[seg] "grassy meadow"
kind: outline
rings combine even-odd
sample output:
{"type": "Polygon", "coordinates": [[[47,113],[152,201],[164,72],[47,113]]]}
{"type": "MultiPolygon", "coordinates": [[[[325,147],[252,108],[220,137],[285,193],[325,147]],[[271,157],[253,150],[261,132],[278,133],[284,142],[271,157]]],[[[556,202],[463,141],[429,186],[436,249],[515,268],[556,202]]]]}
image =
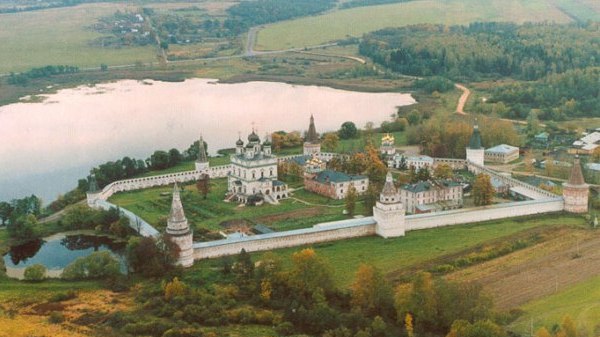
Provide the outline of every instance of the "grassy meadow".
{"type": "Polygon", "coordinates": [[[388,27],[394,27],[422,23],[436,23],[449,25],[462,24],[478,21],[512,21],[520,23],[529,21],[533,22],[550,21],[561,23],[572,22],[571,13],[584,12],[586,16],[600,17],[600,12],[586,11],[586,7],[577,2],[566,0],[557,1],[569,4],[569,16],[550,0],[492,0],[488,1],[472,0],[419,0],[410,2],[386,5],[361,7],[336,11],[321,15],[282,22],[270,25],[259,32],[256,47],[261,50],[273,50],[291,48],[296,48],[320,44],[339,39],[343,39],[350,36],[359,37],[368,32],[388,27]]]}
{"type": "MultiPolygon", "coordinates": [[[[332,268],[335,281],[339,286],[349,286],[353,280],[355,272],[361,263],[369,263],[375,265],[389,275],[443,256],[460,252],[494,240],[499,240],[532,228],[543,226],[558,226],[566,224],[579,224],[583,221],[580,217],[565,215],[544,216],[509,219],[457,226],[446,227],[410,232],[404,237],[392,239],[384,239],[374,236],[351,239],[307,246],[314,248],[317,254],[327,259],[332,268]]],[[[292,254],[306,247],[293,247],[274,251],[277,255],[281,256],[285,263],[290,263],[292,254]]],[[[211,260],[197,263],[194,268],[206,269],[208,265],[219,266],[219,260],[211,260]]],[[[254,257],[258,260],[263,253],[256,253],[254,257]]]]}
{"type": "Polygon", "coordinates": [[[156,62],[155,50],[154,46],[119,48],[121,49],[92,47],[90,41],[102,36],[90,27],[101,17],[111,15],[118,9],[134,8],[129,5],[99,3],[70,7],[0,15],[0,61],[0,74],[12,71],[23,71],[35,67],[50,65],[72,65],[82,67],[98,67],[102,64],[113,65],[133,64],[137,61],[148,62],[156,62]]]}
{"type": "Polygon", "coordinates": [[[600,298],[600,277],[596,277],[587,281],[578,284],[568,289],[547,297],[534,301],[523,306],[525,314],[510,326],[513,330],[523,334],[529,333],[533,322],[534,333],[537,329],[543,326],[550,328],[555,324],[560,324],[565,315],[569,315],[574,321],[580,332],[585,333],[579,335],[598,336],[600,317],[600,305],[598,301],[600,298]]]}
{"type": "MultiPolygon", "coordinates": [[[[288,230],[308,227],[321,222],[340,220],[347,218],[342,212],[342,202],[336,201],[311,193],[300,190],[296,192],[294,196],[302,201],[294,199],[283,200],[280,205],[265,204],[259,207],[245,206],[239,206],[236,202],[227,203],[223,201],[227,188],[227,179],[213,179],[211,183],[211,190],[206,200],[198,193],[194,185],[186,185],[181,195],[185,213],[192,225],[199,229],[206,229],[214,231],[224,230],[220,225],[223,221],[242,220],[258,224],[264,224],[276,230],[288,230]]],[[[167,186],[115,194],[109,199],[112,203],[125,208],[137,214],[151,224],[161,229],[166,225],[166,219],[170,211],[172,186],[167,186]]],[[[364,210],[359,202],[357,206],[357,214],[361,214],[364,210]]]]}

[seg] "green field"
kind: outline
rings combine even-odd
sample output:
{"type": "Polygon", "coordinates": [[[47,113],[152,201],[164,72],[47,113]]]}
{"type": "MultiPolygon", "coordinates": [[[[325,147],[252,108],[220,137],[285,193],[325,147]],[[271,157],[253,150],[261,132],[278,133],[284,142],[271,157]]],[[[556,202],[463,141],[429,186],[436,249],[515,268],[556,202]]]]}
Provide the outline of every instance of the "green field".
{"type": "MultiPolygon", "coordinates": [[[[543,226],[578,225],[584,222],[583,218],[569,215],[552,215],[524,218],[508,219],[468,225],[454,226],[410,232],[404,237],[393,239],[384,239],[374,236],[338,241],[311,246],[316,250],[317,254],[327,259],[333,270],[336,282],[342,286],[347,286],[353,281],[355,272],[361,263],[371,263],[387,273],[392,273],[445,255],[459,252],[476,246],[491,240],[497,240],[534,227],[543,226]]],[[[289,263],[292,253],[303,249],[303,247],[294,247],[274,251],[289,263]]],[[[207,264],[213,264],[218,265],[218,260],[213,260],[201,263],[197,263],[195,268],[206,268],[207,264]]],[[[261,253],[257,253],[258,260],[261,253]]]]}
{"type": "MultiPolygon", "coordinates": [[[[227,203],[223,201],[227,188],[227,179],[213,179],[211,183],[211,191],[205,201],[199,193],[194,185],[187,185],[181,195],[185,213],[193,226],[214,231],[224,230],[219,224],[225,221],[236,220],[247,220],[251,222],[264,224],[276,230],[287,230],[308,227],[321,222],[340,220],[346,218],[342,213],[343,207],[339,207],[341,203],[327,198],[300,190],[294,195],[298,198],[312,204],[308,205],[294,199],[283,200],[280,205],[272,205],[266,204],[256,207],[241,207],[235,202],[227,203]]],[[[167,186],[115,194],[108,200],[119,206],[126,208],[160,229],[164,228],[166,219],[170,211],[172,186],[167,186]]],[[[363,212],[362,204],[357,204],[357,213],[363,212]]]]}
{"type": "Polygon", "coordinates": [[[554,324],[559,324],[565,315],[570,315],[578,327],[581,336],[597,336],[600,319],[600,276],[574,286],[566,290],[533,302],[529,303],[522,307],[526,313],[510,326],[515,331],[524,334],[529,332],[533,321],[534,331],[545,325],[549,330],[554,324]]]}
{"type": "Polygon", "coordinates": [[[156,62],[155,50],[152,46],[144,47],[131,47],[118,49],[91,47],[90,41],[102,36],[91,28],[98,18],[112,14],[118,9],[124,10],[129,5],[99,3],[72,7],[0,15],[0,61],[0,74],[12,71],[23,71],[35,67],[50,65],[72,65],[82,67],[98,67],[102,64],[113,65],[133,64],[137,61],[148,62],[156,62]]]}
{"type": "MultiPolygon", "coordinates": [[[[394,27],[421,23],[462,24],[478,21],[513,21],[518,23],[527,22],[551,21],[562,23],[572,21],[570,17],[553,4],[553,0],[418,0],[412,2],[378,6],[361,7],[337,11],[322,15],[298,19],[269,25],[258,34],[257,49],[268,50],[273,50],[316,45],[339,39],[343,39],[350,36],[359,37],[365,33],[387,27],[394,27]]],[[[571,11],[580,10],[584,5],[578,5],[573,1],[569,1],[571,11]]]]}

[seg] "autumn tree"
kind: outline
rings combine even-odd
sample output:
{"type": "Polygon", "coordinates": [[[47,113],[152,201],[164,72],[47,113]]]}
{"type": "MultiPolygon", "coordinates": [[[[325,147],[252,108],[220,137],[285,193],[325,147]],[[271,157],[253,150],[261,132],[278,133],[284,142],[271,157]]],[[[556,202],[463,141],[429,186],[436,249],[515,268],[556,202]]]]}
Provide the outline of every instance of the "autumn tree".
{"type": "Polygon", "coordinates": [[[200,177],[196,182],[196,186],[198,190],[198,192],[202,194],[204,199],[207,199],[207,196],[210,191],[210,179],[209,175],[204,173],[200,177]]]}
{"type": "Polygon", "coordinates": [[[337,133],[331,132],[326,134],[325,134],[321,145],[324,151],[332,152],[335,151],[339,144],[339,137],[337,133]]]}
{"type": "Polygon", "coordinates": [[[357,192],[354,186],[350,185],[345,198],[345,208],[347,212],[347,214],[351,216],[354,215],[355,208],[357,199],[357,192]]]}
{"type": "Polygon", "coordinates": [[[563,318],[559,334],[562,337],[578,337],[577,329],[574,322],[569,315],[567,315],[563,318]]]}
{"type": "Polygon", "coordinates": [[[481,173],[476,176],[472,192],[474,198],[474,202],[476,206],[482,206],[491,204],[495,193],[495,190],[491,183],[490,176],[482,173],[481,173]]]}
{"type": "Polygon", "coordinates": [[[367,159],[367,166],[366,173],[371,183],[381,183],[381,184],[385,181],[385,177],[387,173],[387,168],[386,164],[382,161],[380,157],[379,152],[372,144],[368,144],[365,148],[367,159]]]}
{"type": "Polygon", "coordinates": [[[320,289],[326,293],[331,293],[334,289],[334,285],[330,267],[323,258],[319,257],[313,249],[308,248],[292,254],[292,267],[289,274],[289,284],[294,292],[302,299],[311,301],[315,293],[320,289]]]}
{"type": "Polygon", "coordinates": [[[434,172],[434,177],[440,179],[449,179],[453,177],[453,171],[449,164],[440,164],[435,167],[434,172]]]}
{"type": "Polygon", "coordinates": [[[368,317],[381,316],[386,317],[390,317],[393,310],[393,303],[392,288],[385,278],[381,271],[371,265],[361,264],[357,270],[355,280],[351,287],[352,298],[351,303],[354,309],[359,311],[364,315],[368,317]]]}
{"type": "Polygon", "coordinates": [[[533,167],[534,162],[535,158],[534,160],[533,152],[529,149],[525,151],[524,158],[523,160],[526,172],[532,173],[533,171],[534,165],[533,167]]]}
{"type": "Polygon", "coordinates": [[[169,301],[174,298],[179,296],[183,296],[187,290],[187,286],[176,277],[173,280],[165,284],[163,288],[164,290],[164,297],[166,301],[169,301]]]}
{"type": "Polygon", "coordinates": [[[542,327],[536,332],[535,337],[552,337],[552,334],[544,327],[542,327]]]}
{"type": "Polygon", "coordinates": [[[404,326],[408,337],[414,337],[413,317],[412,316],[410,313],[406,313],[404,321],[404,326]]]}

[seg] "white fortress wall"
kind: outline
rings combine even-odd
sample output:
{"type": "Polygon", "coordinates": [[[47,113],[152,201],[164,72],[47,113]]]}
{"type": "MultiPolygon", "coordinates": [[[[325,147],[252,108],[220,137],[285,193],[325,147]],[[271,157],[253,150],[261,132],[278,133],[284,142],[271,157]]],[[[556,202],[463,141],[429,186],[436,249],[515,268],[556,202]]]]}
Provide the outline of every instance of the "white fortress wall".
{"type": "Polygon", "coordinates": [[[97,200],[94,205],[105,210],[112,208],[118,208],[123,216],[127,217],[130,221],[129,226],[137,232],[142,236],[147,237],[156,237],[161,234],[152,226],[144,220],[136,215],[132,212],[128,210],[121,207],[115,205],[104,200],[97,200]]]}
{"type": "Polygon", "coordinates": [[[482,173],[492,176],[496,178],[513,187],[520,187],[528,190],[533,193],[537,197],[534,199],[539,199],[554,198],[559,196],[542,188],[536,187],[514,178],[500,174],[488,168],[483,167],[475,164],[471,162],[468,162],[469,170],[475,174],[482,173]]]}
{"type": "Polygon", "coordinates": [[[166,174],[146,177],[121,180],[113,182],[104,187],[102,191],[99,194],[99,199],[106,200],[115,193],[125,191],[149,188],[159,186],[165,186],[174,184],[175,182],[179,183],[198,180],[200,175],[206,173],[212,178],[223,178],[227,177],[231,170],[231,165],[220,165],[222,166],[210,167],[206,170],[198,171],[194,170],[190,171],[177,172],[166,174]]]}
{"type": "Polygon", "coordinates": [[[405,220],[406,226],[406,231],[440,227],[450,225],[465,224],[506,218],[537,214],[563,211],[564,207],[564,201],[562,197],[556,197],[551,198],[518,202],[514,202],[464,209],[453,210],[434,213],[420,214],[406,216],[405,220]]]}
{"type": "Polygon", "coordinates": [[[375,235],[375,220],[371,217],[364,218],[347,220],[330,223],[320,224],[310,228],[264,234],[238,238],[196,243],[193,245],[194,251],[194,259],[197,260],[237,254],[243,249],[249,252],[263,251],[268,250],[291,247],[363,236],[375,235]]]}

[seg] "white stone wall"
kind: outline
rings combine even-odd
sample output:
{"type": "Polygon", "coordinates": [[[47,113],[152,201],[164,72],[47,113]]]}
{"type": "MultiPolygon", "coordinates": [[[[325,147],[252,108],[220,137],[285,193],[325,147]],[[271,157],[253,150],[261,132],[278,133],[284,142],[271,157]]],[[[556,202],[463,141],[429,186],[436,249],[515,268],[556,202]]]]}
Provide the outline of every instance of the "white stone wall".
{"type": "Polygon", "coordinates": [[[446,211],[442,212],[412,215],[406,216],[405,222],[407,231],[439,227],[451,225],[472,223],[513,217],[562,211],[564,208],[564,200],[560,197],[555,197],[542,200],[536,200],[508,203],[465,209],[446,211]]]}
{"type": "Polygon", "coordinates": [[[115,193],[125,191],[149,188],[159,186],[165,186],[174,184],[176,182],[180,183],[197,180],[204,173],[208,174],[211,178],[223,178],[228,176],[231,172],[231,165],[221,165],[223,166],[210,167],[206,170],[198,171],[186,171],[146,177],[140,178],[128,179],[116,181],[104,187],[101,192],[98,193],[96,197],[101,200],[106,200],[115,193]]]}
{"type": "Polygon", "coordinates": [[[249,252],[261,251],[298,246],[357,237],[375,235],[375,223],[372,217],[357,220],[349,220],[349,222],[359,222],[356,224],[346,226],[342,225],[316,226],[312,228],[252,236],[235,239],[230,239],[194,244],[194,259],[197,260],[237,254],[243,249],[249,252]]]}

